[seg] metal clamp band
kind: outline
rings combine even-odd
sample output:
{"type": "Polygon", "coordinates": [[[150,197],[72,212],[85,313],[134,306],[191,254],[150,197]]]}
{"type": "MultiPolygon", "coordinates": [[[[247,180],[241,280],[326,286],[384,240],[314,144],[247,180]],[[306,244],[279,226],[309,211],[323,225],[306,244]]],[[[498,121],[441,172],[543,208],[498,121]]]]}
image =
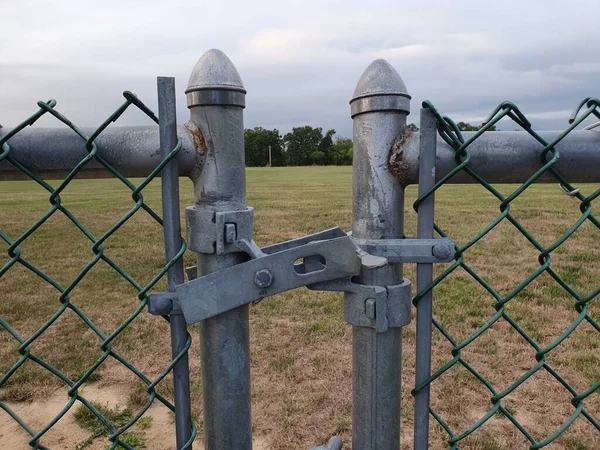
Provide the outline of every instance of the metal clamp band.
{"type": "Polygon", "coordinates": [[[398,111],[409,113],[410,109],[410,96],[407,94],[383,94],[381,95],[372,95],[354,99],[351,103],[351,117],[353,118],[357,115],[369,112],[383,111],[387,110],[398,111]]]}
{"type": "Polygon", "coordinates": [[[222,212],[204,211],[193,207],[186,207],[185,213],[186,217],[188,247],[193,251],[199,253],[223,255],[229,253],[246,252],[248,242],[252,241],[253,225],[253,207],[248,207],[243,210],[222,212]]]}
{"type": "Polygon", "coordinates": [[[379,333],[385,332],[388,328],[395,328],[404,326],[411,322],[411,282],[405,278],[402,283],[385,287],[373,285],[364,285],[353,282],[349,279],[314,284],[307,287],[312,290],[339,291],[345,292],[344,315],[347,322],[354,326],[375,328],[379,333]]]}
{"type": "Polygon", "coordinates": [[[187,96],[187,104],[188,108],[199,106],[215,105],[224,106],[235,106],[245,108],[245,91],[240,91],[220,89],[204,89],[200,90],[189,90],[186,92],[187,96]]]}

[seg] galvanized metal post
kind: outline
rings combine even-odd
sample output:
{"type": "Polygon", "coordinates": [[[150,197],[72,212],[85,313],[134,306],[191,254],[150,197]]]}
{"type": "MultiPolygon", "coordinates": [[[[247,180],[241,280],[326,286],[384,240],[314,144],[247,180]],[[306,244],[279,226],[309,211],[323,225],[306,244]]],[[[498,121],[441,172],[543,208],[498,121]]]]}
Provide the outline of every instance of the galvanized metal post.
{"type": "MultiPolygon", "coordinates": [[[[419,179],[418,192],[420,198],[435,184],[436,174],[436,167],[437,121],[430,109],[422,108],[420,114],[420,142],[419,165],[419,179]]],[[[415,386],[419,386],[427,380],[431,372],[432,313],[432,292],[430,291],[418,300],[416,307],[417,311],[416,338],[416,359],[415,386]]],[[[429,441],[429,417],[430,387],[428,385],[415,394],[414,445],[415,450],[427,450],[429,441]]],[[[419,239],[433,239],[434,223],[434,195],[431,195],[418,206],[418,224],[417,235],[419,239]]],[[[417,264],[417,292],[420,292],[430,285],[433,279],[433,264],[417,264]]]]}
{"type": "MultiPolygon", "coordinates": [[[[404,190],[390,171],[388,164],[390,152],[396,139],[404,130],[409,109],[410,99],[403,81],[394,68],[385,60],[376,60],[365,70],[358,83],[351,104],[351,114],[354,125],[353,188],[353,237],[368,239],[397,239],[403,237],[404,190]]],[[[401,328],[390,328],[382,334],[371,328],[353,326],[353,448],[364,450],[398,450],[400,446],[401,357],[402,343],[401,328]]],[[[358,283],[385,286],[401,283],[403,279],[402,264],[391,264],[377,269],[364,269],[358,278],[358,283]]]]}
{"type": "MultiPolygon", "coordinates": [[[[245,91],[239,74],[227,56],[219,50],[209,50],[200,59],[192,72],[186,94],[196,140],[206,153],[203,166],[200,171],[192,176],[195,192],[195,209],[202,211],[236,211],[246,209],[243,109],[245,105],[245,91]]],[[[205,446],[206,450],[248,450],[252,449],[251,426],[249,341],[249,309],[247,305],[201,322],[200,327],[204,412],[205,446]]],[[[246,261],[247,256],[237,253],[221,255],[198,253],[198,275],[200,276],[246,261]]]]}
{"type": "MultiPolygon", "coordinates": [[[[170,262],[177,254],[181,246],[180,206],[179,199],[179,171],[177,158],[173,158],[163,169],[161,173],[163,223],[166,263],[170,262]]],[[[188,357],[187,353],[173,366],[173,376],[175,400],[176,441],[177,449],[182,449],[191,437],[191,413],[188,357]]],[[[168,77],[157,77],[161,158],[165,159],[177,144],[177,130],[175,84],[175,79],[168,77]]],[[[186,345],[187,339],[187,326],[183,316],[181,312],[170,315],[170,324],[172,355],[174,360],[186,345]]],[[[168,291],[174,291],[175,286],[184,283],[183,268],[183,260],[179,259],[168,271],[167,276],[168,291]]]]}

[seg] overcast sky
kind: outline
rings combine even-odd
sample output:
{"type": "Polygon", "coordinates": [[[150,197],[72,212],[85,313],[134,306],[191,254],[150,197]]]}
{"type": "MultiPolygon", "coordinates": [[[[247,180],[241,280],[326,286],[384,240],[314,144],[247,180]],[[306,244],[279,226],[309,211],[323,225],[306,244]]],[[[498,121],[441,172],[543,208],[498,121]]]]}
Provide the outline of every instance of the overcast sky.
{"type": "MultiPolygon", "coordinates": [[[[247,90],[246,127],[261,126],[287,132],[294,126],[309,125],[336,129],[339,135],[352,136],[348,102],[363,70],[374,59],[385,58],[400,72],[412,97],[410,122],[417,122],[420,103],[428,98],[444,113],[456,119],[479,123],[496,104],[506,99],[517,103],[539,129],[563,129],[574,105],[583,97],[600,95],[600,27],[600,0],[580,0],[426,1],[376,0],[360,1],[214,0],[210,2],[194,0],[95,1],[79,0],[0,0],[2,23],[0,34],[0,124],[12,127],[36,110],[35,102],[55,97],[59,110],[79,125],[99,125],[121,101],[122,90],[131,90],[152,107],[156,108],[156,75],[175,76],[177,80],[179,121],[188,120],[184,92],[191,69],[203,52],[212,47],[225,51],[239,70],[247,90]]],[[[148,123],[138,114],[127,114],[118,124],[132,125],[148,123]]],[[[502,124],[501,129],[515,129],[514,125],[502,124]]]]}

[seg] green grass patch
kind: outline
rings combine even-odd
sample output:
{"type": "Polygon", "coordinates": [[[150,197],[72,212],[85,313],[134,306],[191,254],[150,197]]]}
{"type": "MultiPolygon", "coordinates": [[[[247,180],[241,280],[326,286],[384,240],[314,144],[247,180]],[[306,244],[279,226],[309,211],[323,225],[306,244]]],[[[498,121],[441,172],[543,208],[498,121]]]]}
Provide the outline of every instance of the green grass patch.
{"type": "MultiPolygon", "coordinates": [[[[84,404],[80,404],[76,409],[73,416],[77,424],[91,433],[87,439],[77,444],[76,450],[82,450],[88,447],[98,438],[104,436],[110,436],[112,429],[84,404]]],[[[113,426],[118,429],[127,424],[133,418],[133,411],[129,408],[110,408],[97,403],[91,402],[95,409],[113,426]]],[[[119,436],[119,440],[135,448],[145,448],[146,440],[144,433],[135,431],[128,431],[123,433],[119,436]]],[[[152,417],[144,417],[136,423],[143,429],[148,428],[152,422],[152,417]]],[[[119,445],[116,448],[126,448],[119,445]]]]}

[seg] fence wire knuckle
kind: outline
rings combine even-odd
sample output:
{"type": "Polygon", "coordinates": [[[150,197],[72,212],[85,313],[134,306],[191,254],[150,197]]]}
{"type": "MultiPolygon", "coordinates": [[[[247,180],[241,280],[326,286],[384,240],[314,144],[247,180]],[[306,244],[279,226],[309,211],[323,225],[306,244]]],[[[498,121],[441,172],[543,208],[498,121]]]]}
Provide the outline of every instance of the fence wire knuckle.
{"type": "MultiPolygon", "coordinates": [[[[69,402],[45,427],[37,430],[29,426],[25,418],[19,417],[4,401],[0,401],[0,407],[10,415],[31,437],[29,444],[32,448],[46,449],[39,441],[73,406],[77,401],[84,405],[110,430],[109,440],[113,449],[118,447],[128,449],[134,448],[119,438],[141,418],[157,400],[174,412],[174,405],[156,391],[156,387],[172,370],[175,365],[187,352],[191,345],[189,333],[185,346],[162,373],[152,381],[142,371],[112,348],[112,341],[124,331],[146,308],[149,292],[165,275],[170,268],[181,258],[186,249],[185,241],[181,239],[181,246],[175,257],[169,261],[155,275],[148,284],[142,285],[113,259],[106,254],[103,245],[112,235],[140,211],[144,211],[162,227],[163,222],[158,213],[145,203],[143,190],[177,154],[181,148],[180,138],[174,148],[140,184],[136,185],[98,155],[95,141],[110,124],[116,121],[132,105],[158,124],[160,119],[131,92],[127,91],[123,93],[125,100],[90,136],[85,135],[76,125],[55,109],[57,101],[37,102],[39,110],[0,138],[0,162],[6,161],[48,192],[50,208],[22,234],[14,239],[0,229],[0,237],[8,246],[9,261],[0,268],[0,277],[17,264],[26,268],[58,291],[58,309],[44,324],[28,338],[20,335],[4,318],[0,317],[0,327],[9,333],[19,344],[20,359],[0,378],[0,388],[4,387],[19,368],[29,361],[50,372],[68,387],[69,402]],[[34,125],[43,115],[51,115],[81,138],[88,153],[68,174],[56,189],[11,156],[10,139],[28,126],[34,125]],[[103,234],[97,237],[62,204],[61,194],[87,163],[94,160],[99,163],[131,191],[133,206],[103,234]],[[20,246],[51,217],[59,211],[89,240],[94,256],[68,285],[64,286],[23,257],[20,246]],[[107,335],[76,305],[71,302],[70,294],[99,261],[105,262],[121,277],[137,290],[138,306],[113,332],[107,335]],[[78,380],[72,379],[43,359],[32,353],[31,346],[46,330],[52,326],[67,309],[76,314],[102,342],[98,345],[103,354],[85,372],[78,380]],[[80,388],[110,356],[119,362],[147,386],[148,401],[126,424],[118,428],[79,392],[80,388]]],[[[184,448],[189,448],[197,433],[196,426],[192,424],[192,436],[184,448]]]]}
{"type": "MultiPolygon", "coordinates": [[[[481,427],[496,413],[503,413],[530,443],[530,449],[538,449],[550,444],[566,431],[577,418],[584,417],[595,429],[600,430],[600,423],[585,409],[584,400],[600,389],[600,379],[584,391],[578,393],[546,360],[546,356],[572,334],[584,321],[600,333],[600,325],[588,312],[589,303],[600,293],[600,286],[585,296],[579,293],[560,277],[552,267],[552,254],[587,221],[600,229],[600,222],[592,213],[592,203],[600,194],[600,189],[586,197],[563,177],[555,166],[559,156],[556,145],[589,116],[600,116],[600,101],[588,97],[579,103],[572,114],[567,129],[550,142],[545,140],[531,128],[531,124],[517,106],[509,102],[502,103],[487,117],[482,128],[466,140],[457,126],[452,120],[441,115],[429,101],[423,102],[423,108],[429,109],[436,117],[439,136],[454,149],[457,166],[414,202],[414,209],[418,212],[419,206],[458,173],[464,170],[499,201],[500,214],[464,245],[455,247],[454,262],[426,288],[417,293],[413,301],[416,306],[427,293],[432,291],[452,273],[461,268],[493,297],[496,313],[470,336],[461,342],[456,341],[437,319],[433,318],[433,326],[452,345],[451,358],[412,391],[413,395],[423,390],[453,367],[461,365],[490,391],[492,407],[478,420],[460,432],[453,430],[431,406],[430,414],[449,436],[448,445],[457,450],[461,441],[481,427]],[[504,117],[508,117],[544,147],[540,154],[540,168],[510,195],[504,196],[469,166],[470,157],[468,146],[477,139],[494,124],[504,117]],[[514,290],[503,296],[499,293],[472,268],[466,263],[465,251],[505,221],[510,222],[538,251],[539,268],[525,278],[514,290]],[[575,300],[573,307],[579,315],[562,334],[547,346],[541,347],[505,310],[506,305],[543,273],[549,274],[558,285],[575,300]],[[463,358],[462,351],[499,320],[505,320],[535,351],[535,364],[508,387],[499,392],[488,380],[463,358]],[[564,234],[548,246],[544,246],[511,214],[511,203],[547,172],[551,174],[565,194],[579,200],[582,215],[564,234]],[[532,435],[503,404],[502,400],[538,372],[543,370],[547,372],[569,392],[574,410],[570,416],[546,438],[537,441],[532,435]]],[[[434,224],[435,231],[442,237],[449,236],[439,225],[434,224]]]]}

